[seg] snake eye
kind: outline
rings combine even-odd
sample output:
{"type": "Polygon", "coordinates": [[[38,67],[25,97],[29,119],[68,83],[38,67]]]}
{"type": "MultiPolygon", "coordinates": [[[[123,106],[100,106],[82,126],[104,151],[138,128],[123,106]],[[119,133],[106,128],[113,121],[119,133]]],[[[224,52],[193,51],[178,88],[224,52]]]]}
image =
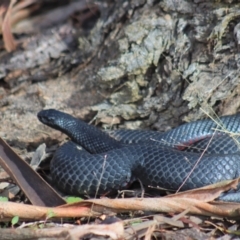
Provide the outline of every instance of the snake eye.
{"type": "Polygon", "coordinates": [[[47,119],[46,118],[42,116],[38,116],[39,121],[43,123],[47,123],[47,119]]]}
{"type": "Polygon", "coordinates": [[[44,111],[40,111],[37,115],[37,116],[40,122],[41,121],[43,123],[48,125],[51,124],[55,123],[56,117],[54,117],[54,116],[47,113],[47,111],[43,110],[44,111]]]}

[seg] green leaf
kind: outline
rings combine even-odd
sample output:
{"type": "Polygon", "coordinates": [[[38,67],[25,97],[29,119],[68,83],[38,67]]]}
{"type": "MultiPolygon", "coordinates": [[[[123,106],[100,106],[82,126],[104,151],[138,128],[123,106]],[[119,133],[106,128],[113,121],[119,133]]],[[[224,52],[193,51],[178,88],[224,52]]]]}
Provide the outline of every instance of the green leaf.
{"type": "Polygon", "coordinates": [[[0,197],[0,202],[8,202],[8,198],[6,197],[0,197]]]}
{"type": "Polygon", "coordinates": [[[19,222],[19,216],[14,216],[11,221],[12,226],[13,226],[19,222]]]}
{"type": "Polygon", "coordinates": [[[83,199],[79,197],[75,197],[71,196],[69,198],[68,196],[66,200],[68,204],[74,203],[77,202],[81,202],[83,199]]]}
{"type": "Polygon", "coordinates": [[[53,210],[49,210],[47,213],[47,219],[51,218],[55,216],[55,214],[53,210]]]}
{"type": "Polygon", "coordinates": [[[42,229],[46,226],[43,224],[39,224],[38,227],[40,229],[42,229]]]}
{"type": "Polygon", "coordinates": [[[137,225],[143,222],[141,219],[135,219],[137,220],[133,221],[130,223],[132,226],[137,225]]]}

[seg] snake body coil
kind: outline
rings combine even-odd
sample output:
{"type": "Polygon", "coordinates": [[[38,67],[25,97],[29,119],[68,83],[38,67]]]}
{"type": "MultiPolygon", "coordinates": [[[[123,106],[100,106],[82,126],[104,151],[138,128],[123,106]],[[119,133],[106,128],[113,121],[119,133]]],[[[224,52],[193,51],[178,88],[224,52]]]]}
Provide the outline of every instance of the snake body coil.
{"type": "MultiPolygon", "coordinates": [[[[92,195],[105,193],[111,191],[120,189],[126,186],[132,178],[139,178],[145,186],[161,187],[166,189],[177,190],[191,171],[201,154],[200,146],[207,147],[205,153],[182,188],[182,190],[186,190],[204,186],[224,180],[228,180],[240,177],[240,159],[239,150],[235,140],[223,133],[216,130],[221,129],[236,133],[240,132],[240,114],[229,116],[221,117],[220,122],[221,126],[211,120],[202,120],[182,125],[175,129],[162,133],[151,131],[131,131],[127,130],[123,131],[118,131],[108,134],[86,123],[67,114],[53,109],[38,112],[38,117],[41,122],[53,128],[60,130],[69,136],[72,140],[62,145],[56,152],[51,163],[51,171],[53,179],[59,189],[69,194],[79,195],[86,194],[92,195]],[[189,149],[188,146],[195,142],[194,148],[189,149]],[[177,149],[184,149],[187,151],[180,151],[177,149]]],[[[235,193],[231,192],[222,197],[223,200],[227,200],[236,201],[240,200],[240,192],[235,193]]]]}

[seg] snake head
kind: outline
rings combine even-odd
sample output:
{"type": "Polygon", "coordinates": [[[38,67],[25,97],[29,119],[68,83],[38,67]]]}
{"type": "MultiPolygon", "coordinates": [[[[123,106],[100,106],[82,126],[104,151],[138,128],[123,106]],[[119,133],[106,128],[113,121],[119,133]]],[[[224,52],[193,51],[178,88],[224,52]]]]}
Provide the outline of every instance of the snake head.
{"type": "Polygon", "coordinates": [[[43,110],[38,113],[37,116],[40,122],[41,122],[47,125],[54,125],[57,119],[58,111],[54,109],[49,109],[47,110],[43,110]]]}
{"type": "Polygon", "coordinates": [[[48,110],[43,110],[38,113],[37,116],[40,122],[55,129],[62,131],[66,126],[67,125],[73,121],[74,121],[74,118],[70,115],[66,113],[64,113],[55,109],[46,109],[48,110]]]}

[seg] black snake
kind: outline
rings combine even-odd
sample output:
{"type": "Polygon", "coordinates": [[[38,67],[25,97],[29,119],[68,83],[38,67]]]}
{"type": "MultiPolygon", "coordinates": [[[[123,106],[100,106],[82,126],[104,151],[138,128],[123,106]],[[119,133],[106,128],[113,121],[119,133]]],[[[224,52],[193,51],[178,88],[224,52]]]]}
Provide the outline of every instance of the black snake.
{"type": "MultiPolygon", "coordinates": [[[[38,118],[41,122],[66,134],[72,139],[58,148],[51,162],[51,173],[54,181],[59,189],[69,194],[77,195],[90,194],[88,195],[102,194],[124,188],[134,178],[140,179],[144,186],[148,186],[159,187],[172,190],[177,190],[181,185],[191,171],[201,154],[202,148],[206,148],[204,153],[196,167],[180,190],[187,190],[200,187],[221,181],[240,177],[240,160],[239,149],[235,139],[222,131],[240,133],[240,114],[229,116],[224,116],[219,119],[220,124],[210,119],[202,120],[185,124],[164,133],[152,131],[136,130],[124,130],[118,131],[108,134],[87,123],[68,114],[52,109],[38,112],[38,118]],[[193,143],[193,148],[187,147],[193,143]]],[[[236,192],[227,193],[221,197],[222,200],[235,201],[240,201],[240,193],[237,188],[236,192]]]]}

